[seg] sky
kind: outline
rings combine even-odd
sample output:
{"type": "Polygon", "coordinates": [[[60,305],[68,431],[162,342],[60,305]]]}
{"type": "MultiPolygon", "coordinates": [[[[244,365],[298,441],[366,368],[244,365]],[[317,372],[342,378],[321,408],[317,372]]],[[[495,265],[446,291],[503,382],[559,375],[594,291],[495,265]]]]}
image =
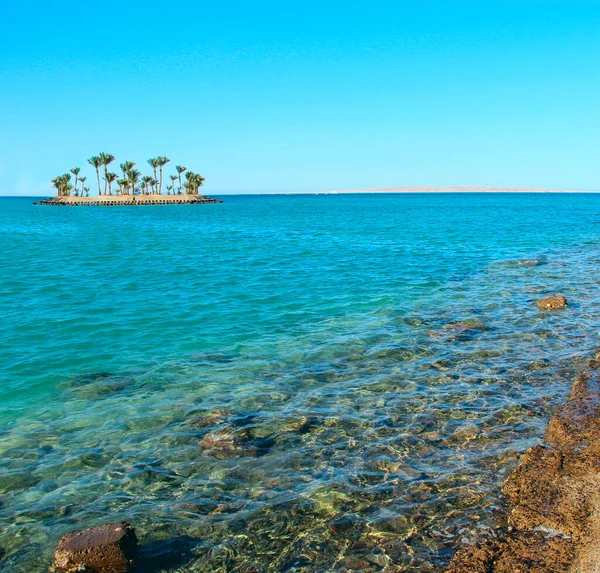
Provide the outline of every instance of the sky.
{"type": "Polygon", "coordinates": [[[130,159],[150,175],[147,159],[161,154],[206,176],[205,194],[309,191],[421,185],[510,186],[600,190],[597,137],[600,133],[600,0],[534,0],[286,1],[174,1],[35,2],[25,0],[3,4],[0,26],[0,195],[52,195],[51,178],[79,165],[91,181],[94,173],[86,160],[101,151],[117,155],[117,163],[130,159]]]}

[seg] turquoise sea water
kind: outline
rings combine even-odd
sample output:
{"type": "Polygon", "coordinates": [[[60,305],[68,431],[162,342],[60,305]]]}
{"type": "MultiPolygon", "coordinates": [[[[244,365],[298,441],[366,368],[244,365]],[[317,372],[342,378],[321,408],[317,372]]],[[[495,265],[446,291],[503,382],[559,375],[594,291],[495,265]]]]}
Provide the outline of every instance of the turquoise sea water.
{"type": "Polygon", "coordinates": [[[45,572],[57,539],[68,531],[121,519],[132,521],[142,542],[142,571],[213,572],[433,571],[448,561],[457,542],[492,534],[501,523],[501,485],[519,453],[539,440],[546,422],[598,342],[600,234],[600,194],[226,196],[220,205],[121,208],[59,208],[34,206],[30,198],[0,198],[0,572],[45,572]],[[573,304],[563,312],[539,313],[534,300],[554,292],[566,295],[573,304]]]}

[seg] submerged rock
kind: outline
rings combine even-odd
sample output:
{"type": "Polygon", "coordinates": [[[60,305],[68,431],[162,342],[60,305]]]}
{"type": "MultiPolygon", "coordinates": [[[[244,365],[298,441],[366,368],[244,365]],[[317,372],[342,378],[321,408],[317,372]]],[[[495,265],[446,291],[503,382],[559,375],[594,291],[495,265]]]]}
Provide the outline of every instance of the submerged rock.
{"type": "Polygon", "coordinates": [[[124,521],[105,525],[68,534],[60,539],[55,553],[51,571],[58,573],[71,573],[84,571],[91,573],[127,573],[132,570],[137,546],[137,538],[133,527],[124,521]]]}
{"type": "Polygon", "coordinates": [[[323,420],[317,416],[302,416],[288,423],[289,430],[296,432],[301,435],[307,434],[311,432],[318,427],[323,424],[323,420]]]}
{"type": "Polygon", "coordinates": [[[229,432],[211,432],[203,437],[199,444],[202,449],[208,454],[218,458],[224,458],[231,457],[237,451],[240,449],[233,434],[229,432]]]}
{"type": "Polygon", "coordinates": [[[568,306],[567,300],[564,296],[558,295],[544,298],[537,301],[537,305],[539,309],[546,310],[551,310],[563,308],[568,306]]]}
{"type": "Polygon", "coordinates": [[[355,519],[349,516],[345,516],[332,521],[328,525],[328,529],[332,534],[337,535],[348,531],[354,527],[355,523],[355,519]]]}
{"type": "Polygon", "coordinates": [[[366,570],[370,565],[369,561],[362,560],[351,556],[345,558],[343,562],[344,567],[348,570],[355,571],[359,571],[366,570]]]}
{"type": "Polygon", "coordinates": [[[488,330],[489,326],[478,320],[467,319],[469,320],[459,321],[448,323],[439,331],[431,331],[429,336],[441,338],[446,338],[449,340],[455,340],[463,337],[470,333],[488,330]]]}
{"type": "Polygon", "coordinates": [[[271,448],[275,445],[276,439],[274,435],[260,436],[255,436],[250,429],[235,432],[226,430],[218,432],[211,432],[205,435],[199,442],[199,446],[203,449],[205,454],[221,459],[231,458],[241,456],[259,457],[268,453],[271,448]]]}
{"type": "Polygon", "coordinates": [[[520,266],[526,266],[531,267],[538,266],[543,263],[538,259],[522,259],[517,261],[517,265],[520,266]]]}

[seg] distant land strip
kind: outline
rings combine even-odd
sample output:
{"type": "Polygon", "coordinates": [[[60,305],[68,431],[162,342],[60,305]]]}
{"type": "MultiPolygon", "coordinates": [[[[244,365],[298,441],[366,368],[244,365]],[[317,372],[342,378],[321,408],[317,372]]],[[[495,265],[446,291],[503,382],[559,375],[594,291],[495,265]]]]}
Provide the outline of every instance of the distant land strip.
{"type": "Polygon", "coordinates": [[[387,193],[594,193],[600,191],[586,190],[536,188],[516,187],[497,187],[475,186],[399,186],[397,187],[373,188],[346,190],[333,190],[321,191],[320,193],[387,193]]]}

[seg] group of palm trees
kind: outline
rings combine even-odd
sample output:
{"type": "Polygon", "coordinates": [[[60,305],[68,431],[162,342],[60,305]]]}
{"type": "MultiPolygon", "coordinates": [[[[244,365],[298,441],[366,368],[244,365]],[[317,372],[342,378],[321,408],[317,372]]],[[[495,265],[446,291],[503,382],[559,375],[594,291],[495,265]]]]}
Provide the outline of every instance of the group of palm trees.
{"type": "MultiPolygon", "coordinates": [[[[129,161],[120,164],[122,177],[115,173],[110,172],[108,168],[116,159],[114,155],[107,153],[101,153],[88,159],[88,163],[93,166],[96,172],[99,195],[111,195],[162,194],[163,182],[163,167],[171,161],[166,157],[162,156],[149,159],[148,163],[153,169],[153,176],[148,175],[142,176],[139,170],[135,169],[136,163],[129,161]],[[112,188],[116,181],[117,189],[112,188]],[[101,179],[105,181],[101,185],[101,179]]],[[[166,185],[167,194],[179,195],[183,193],[193,195],[199,195],[199,188],[203,185],[205,178],[183,166],[176,166],[176,175],[170,175],[171,184],[166,185]],[[181,178],[185,175],[185,181],[181,178]]],[[[80,175],[81,170],[78,166],[68,172],[53,179],[52,184],[57,190],[59,196],[89,196],[89,187],[85,185],[87,178],[80,175]]]]}

